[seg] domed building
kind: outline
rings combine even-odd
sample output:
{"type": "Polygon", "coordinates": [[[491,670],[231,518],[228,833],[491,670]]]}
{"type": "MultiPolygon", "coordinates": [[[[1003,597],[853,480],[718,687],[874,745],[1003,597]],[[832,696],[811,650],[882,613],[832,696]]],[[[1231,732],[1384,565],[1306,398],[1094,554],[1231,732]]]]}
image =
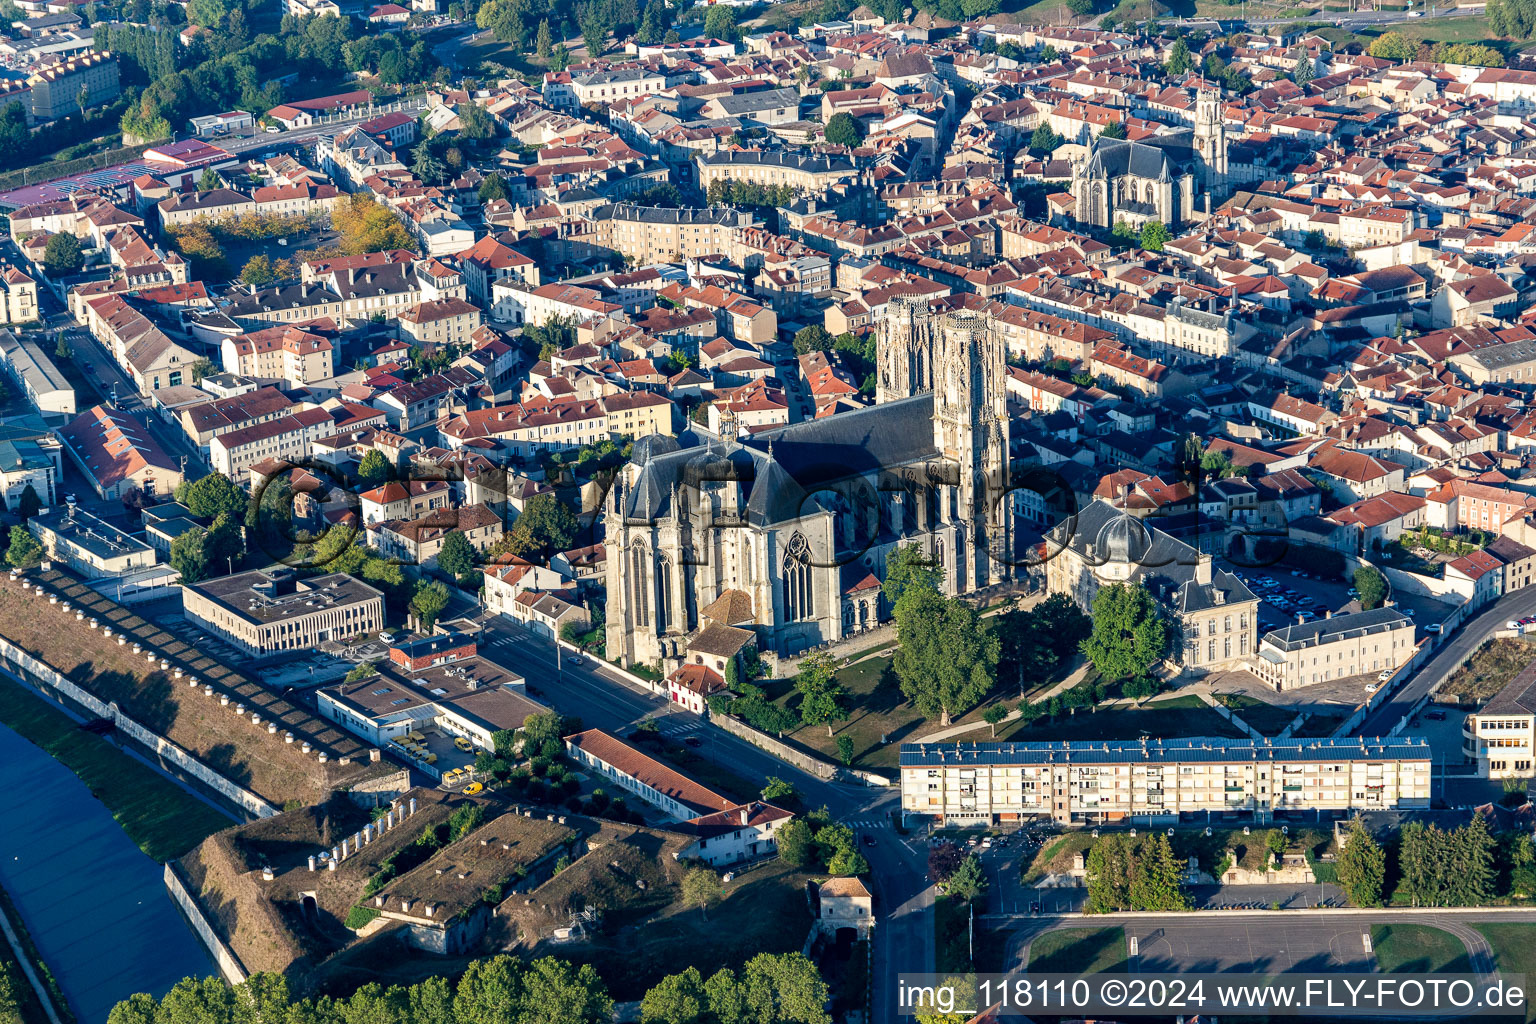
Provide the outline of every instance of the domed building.
{"type": "Polygon", "coordinates": [[[1174,636],[1183,638],[1168,655],[1188,668],[1206,671],[1241,667],[1257,656],[1258,598],[1234,574],[1214,570],[1211,556],[1155,528],[1145,519],[1103,500],[1095,500],[1047,535],[1047,591],[1068,595],[1085,612],[1089,612],[1101,587],[1117,583],[1145,587],[1169,621],[1174,636]]]}
{"type": "Polygon", "coordinates": [[[877,403],[867,408],[754,433],[740,433],[729,419],[718,437],[698,432],[689,448],[670,438],[642,438],[608,492],[604,514],[607,569],[607,654],[625,665],[645,664],[666,671],[694,662],[700,645],[718,648],[749,630],[758,650],[787,656],[870,629],[890,615],[880,590],[887,557],[897,546],[915,543],[942,567],[945,587],[953,595],[1004,581],[1014,576],[1012,507],[1006,499],[1008,428],[1004,342],[988,316],[968,311],[936,313],[923,301],[894,299],[878,340],[877,403]]]}

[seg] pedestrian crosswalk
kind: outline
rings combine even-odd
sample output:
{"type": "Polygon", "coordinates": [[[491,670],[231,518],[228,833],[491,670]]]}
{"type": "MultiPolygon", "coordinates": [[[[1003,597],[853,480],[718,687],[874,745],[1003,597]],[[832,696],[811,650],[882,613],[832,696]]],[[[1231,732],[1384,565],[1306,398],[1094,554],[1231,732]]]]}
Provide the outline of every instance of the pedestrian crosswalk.
{"type": "Polygon", "coordinates": [[[895,828],[890,818],[882,816],[880,817],[851,819],[843,823],[855,829],[868,829],[895,828]]]}

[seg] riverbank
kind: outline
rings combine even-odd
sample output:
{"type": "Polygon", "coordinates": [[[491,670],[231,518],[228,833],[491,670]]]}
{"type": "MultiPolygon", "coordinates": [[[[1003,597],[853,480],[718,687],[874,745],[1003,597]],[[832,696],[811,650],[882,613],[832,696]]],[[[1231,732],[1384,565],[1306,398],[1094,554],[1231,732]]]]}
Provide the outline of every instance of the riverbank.
{"type": "Polygon", "coordinates": [[[22,1024],[74,1024],[74,1018],[49,969],[40,954],[17,910],[4,888],[0,886],[0,925],[5,933],[0,936],[0,1020],[16,1019],[22,1024]]]}
{"type": "Polygon", "coordinates": [[[75,719],[11,679],[0,678],[0,721],[74,772],[111,814],[126,834],[145,854],[160,863],[181,855],[211,834],[233,824],[234,820],[107,740],[81,729],[75,719]]]}

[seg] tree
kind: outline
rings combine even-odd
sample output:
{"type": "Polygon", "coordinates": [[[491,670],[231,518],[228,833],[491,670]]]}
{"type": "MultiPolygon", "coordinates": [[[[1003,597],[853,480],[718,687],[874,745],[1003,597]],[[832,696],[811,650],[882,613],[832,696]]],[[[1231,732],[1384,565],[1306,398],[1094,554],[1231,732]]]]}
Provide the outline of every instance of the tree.
{"type": "Polygon", "coordinates": [[[927,860],[928,876],[931,881],[940,884],[945,883],[968,857],[956,843],[942,840],[931,847],[927,860]]]}
{"type": "Polygon", "coordinates": [[[561,551],[569,548],[578,528],[574,514],[554,494],[540,494],[528,501],[508,532],[491,550],[496,554],[506,553],[525,558],[561,551]]]}
{"type": "Polygon", "coordinates": [[[1171,76],[1181,76],[1189,72],[1194,64],[1189,47],[1182,38],[1176,40],[1170,50],[1169,57],[1165,65],[1165,72],[1171,76]]]}
{"type": "Polygon", "coordinates": [[[448,176],[447,168],[444,162],[437,154],[429,143],[424,142],[418,145],[411,169],[412,173],[425,184],[432,185],[441,184],[448,176]]]}
{"type": "Polygon", "coordinates": [[[541,19],[536,35],[536,54],[542,58],[549,58],[552,52],[552,37],[549,23],[547,19],[541,19]]]}
{"type": "Polygon", "coordinates": [[[843,689],[835,678],[835,662],[828,652],[813,652],[802,659],[796,679],[796,689],[801,693],[800,713],[802,722],[808,726],[826,724],[829,738],[833,735],[832,723],[848,717],[843,704],[845,696],[843,689]]]}
{"type": "Polygon", "coordinates": [[[924,587],[909,588],[895,606],[899,647],[893,666],[903,693],[925,716],[939,716],[941,725],[948,725],[953,715],[963,713],[976,705],[993,688],[999,652],[999,639],[976,611],[960,600],[946,598],[924,587]]]}
{"type": "Polygon", "coordinates": [[[1416,55],[1416,48],[1401,33],[1389,30],[1371,42],[1369,49],[1370,56],[1381,59],[1407,61],[1413,60],[1416,55]]]}
{"type": "Polygon", "coordinates": [[[893,608],[909,588],[916,587],[939,594],[943,581],[943,569],[916,542],[895,547],[887,556],[885,576],[881,592],[893,608]]]}
{"type": "Polygon", "coordinates": [[[802,819],[794,819],[780,829],[777,838],[778,858],[793,868],[802,868],[809,862],[814,845],[813,835],[810,826],[802,819]]]}
{"type": "Polygon", "coordinates": [[[238,522],[227,514],[220,514],[209,528],[204,540],[204,550],[210,573],[233,573],[236,564],[244,555],[243,536],[238,522]]]}
{"type": "Polygon", "coordinates": [[[565,732],[562,716],[556,711],[538,713],[529,716],[524,722],[522,728],[525,756],[532,756],[541,751],[550,743],[559,744],[565,732]]]}
{"type": "Polygon", "coordinates": [[[1353,581],[1359,596],[1358,599],[1363,610],[1370,610],[1381,607],[1387,596],[1387,583],[1383,574],[1373,566],[1363,566],[1354,571],[1353,581]]]}
{"type": "Polygon", "coordinates": [[[1115,121],[1106,126],[1100,133],[1100,138],[1104,139],[1119,140],[1123,140],[1127,138],[1127,130],[1123,121],[1115,121]]]}
{"type": "Polygon", "coordinates": [[[1046,122],[1042,122],[1032,134],[1029,146],[1030,151],[1043,155],[1049,154],[1062,145],[1066,141],[1046,122]]]}
{"type": "Polygon", "coordinates": [[[854,742],[850,736],[845,734],[837,737],[835,745],[838,759],[844,766],[851,766],[855,756],[855,747],[854,742]]]}
{"type": "Polygon", "coordinates": [[[795,354],[804,354],[815,351],[825,352],[833,349],[834,337],[821,324],[813,324],[800,330],[795,334],[793,342],[795,354]]]}
{"type": "Polygon", "coordinates": [[[760,792],[762,800],[770,803],[781,800],[795,799],[798,795],[793,785],[775,776],[769,776],[760,792]]]}
{"type": "Polygon", "coordinates": [[[483,205],[496,200],[504,200],[508,196],[505,180],[499,172],[492,172],[481,184],[478,191],[478,199],[483,205]]]}
{"type": "Polygon", "coordinates": [[[1487,821],[1481,813],[1474,812],[1470,820],[1455,831],[1453,852],[1452,893],[1454,904],[1460,906],[1476,906],[1488,903],[1496,896],[1496,880],[1498,872],[1495,862],[1496,841],[1489,832],[1487,821]]]}
{"type": "Polygon", "coordinates": [[[24,521],[29,520],[41,510],[41,501],[33,485],[29,483],[25,487],[17,503],[17,514],[24,521]]]}
{"type": "Polygon", "coordinates": [[[200,357],[191,364],[190,371],[193,385],[198,384],[207,377],[218,371],[210,359],[206,357],[200,357]]]}
{"type": "Polygon", "coordinates": [[[680,893],[682,902],[685,907],[698,906],[701,911],[701,915],[707,919],[707,908],[721,899],[722,893],[720,879],[711,869],[699,867],[688,870],[681,882],[680,893]]]}
{"type": "Polygon", "coordinates": [[[1085,909],[1088,913],[1108,913],[1130,909],[1132,905],[1130,894],[1133,855],[1129,836],[1116,834],[1103,837],[1093,844],[1086,859],[1087,881],[1087,898],[1085,909]]]}
{"type": "Polygon", "coordinates": [[[420,620],[423,631],[430,633],[437,619],[449,604],[450,596],[448,589],[442,582],[420,580],[410,601],[410,610],[420,620]]]}
{"type": "Polygon", "coordinates": [[[205,192],[223,187],[223,181],[219,174],[210,167],[206,169],[199,177],[196,187],[198,192],[205,192]]]}
{"type": "Polygon", "coordinates": [[[262,287],[276,281],[278,277],[274,264],[270,257],[263,253],[258,253],[250,258],[243,267],[240,274],[240,279],[246,284],[262,287]]]}
{"type": "Polygon", "coordinates": [[[1168,241],[1172,240],[1172,233],[1162,222],[1153,220],[1144,224],[1140,234],[1140,245],[1142,249],[1152,252],[1161,252],[1168,241]]]}
{"type": "Polygon", "coordinates": [[[735,42],[739,35],[734,8],[720,4],[713,4],[706,9],[703,25],[704,36],[728,42],[735,42]]]}
{"type": "Polygon", "coordinates": [[[550,69],[557,72],[565,70],[569,64],[569,54],[564,42],[555,45],[550,58],[550,69]]]}
{"type": "Polygon", "coordinates": [[[453,530],[445,537],[437,558],[438,567],[456,579],[464,576],[474,570],[476,559],[476,551],[462,530],[453,530]]]}
{"type": "Polygon", "coordinates": [[[996,726],[1008,718],[1009,710],[1006,704],[1000,702],[989,706],[982,711],[981,719],[991,727],[991,737],[996,739],[996,726]]]}
{"type": "MultiPolygon", "coordinates": [[[[825,1009],[828,998],[828,988],[813,962],[800,952],[781,954],[759,954],[749,960],[742,971],[741,988],[747,1013],[742,1022],[772,1021],[781,1024],[831,1024],[831,1018],[825,1009]]],[[[722,1024],[728,1023],[711,1002],[711,1007],[722,1024]]]]}
{"type": "Polygon", "coordinates": [[[1102,587],[1094,598],[1092,614],[1092,631],[1081,643],[1081,651],[1107,680],[1117,680],[1144,674],[1167,652],[1168,629],[1149,593],[1142,587],[1116,583],[1102,587]]]}
{"type": "Polygon", "coordinates": [[[360,462],[358,472],[359,481],[365,486],[370,488],[378,486],[388,480],[392,474],[393,468],[389,461],[382,452],[376,449],[370,449],[360,462]]]}
{"type": "Polygon", "coordinates": [[[1183,866],[1175,855],[1166,834],[1157,833],[1136,849],[1132,856],[1132,875],[1129,888],[1130,905],[1133,909],[1141,911],[1172,912],[1190,910],[1190,905],[1182,886],[1183,866]]]}
{"type": "Polygon", "coordinates": [[[36,567],[42,561],[43,549],[27,528],[19,525],[11,526],[9,537],[9,545],[6,555],[6,562],[16,569],[28,569],[36,567]]]}
{"type": "Polygon", "coordinates": [[[863,124],[846,111],[834,114],[828,121],[825,128],[825,139],[828,144],[852,148],[858,146],[863,140],[865,134],[863,124]]]}
{"type": "Polygon", "coordinates": [[[1292,80],[1299,86],[1305,86],[1316,78],[1315,63],[1311,55],[1303,52],[1297,59],[1292,71],[1292,80]]]}
{"type": "Polygon", "coordinates": [[[707,1001],[703,980],[697,968],[691,966],[679,974],[668,975],[645,993],[640,1002],[640,1016],[642,1024],[696,1024],[706,1011],[707,1001]]]}
{"type": "Polygon", "coordinates": [[[209,577],[209,561],[206,543],[207,531],[199,527],[187,531],[176,537],[171,546],[169,560],[170,564],[180,575],[184,583],[197,583],[209,577]]]}
{"type": "Polygon", "coordinates": [[[44,248],[43,261],[48,274],[55,277],[76,273],[83,267],[83,258],[79,241],[74,235],[61,232],[51,236],[44,248]]]}
{"type": "Polygon", "coordinates": [[[608,31],[608,25],[597,12],[596,5],[589,5],[588,13],[580,19],[580,28],[589,58],[596,58],[605,51],[608,31]]]}
{"type": "Polygon", "coordinates": [[[979,858],[973,853],[963,859],[947,880],[944,887],[947,895],[968,903],[973,901],[983,893],[987,887],[988,882],[979,858]]]}
{"type": "Polygon", "coordinates": [[[237,486],[226,476],[216,471],[194,481],[184,482],[176,488],[174,495],[176,500],[187,507],[193,516],[212,520],[223,514],[235,518],[242,518],[247,508],[247,499],[237,486]]]}
{"type": "Polygon", "coordinates": [[[1359,819],[1354,819],[1344,838],[1343,846],[1338,855],[1336,869],[1339,882],[1349,900],[1357,907],[1374,907],[1381,906],[1385,871],[1385,856],[1381,847],[1359,819]]]}
{"type": "Polygon", "coordinates": [[[868,873],[869,867],[867,860],[851,844],[840,848],[827,860],[827,871],[834,876],[851,877],[862,875],[868,873]]]}
{"type": "Polygon", "coordinates": [[[393,211],[371,197],[367,192],[360,191],[348,197],[334,208],[331,215],[333,228],[340,234],[339,245],[347,255],[355,255],[399,249],[415,252],[418,244],[393,211]]]}

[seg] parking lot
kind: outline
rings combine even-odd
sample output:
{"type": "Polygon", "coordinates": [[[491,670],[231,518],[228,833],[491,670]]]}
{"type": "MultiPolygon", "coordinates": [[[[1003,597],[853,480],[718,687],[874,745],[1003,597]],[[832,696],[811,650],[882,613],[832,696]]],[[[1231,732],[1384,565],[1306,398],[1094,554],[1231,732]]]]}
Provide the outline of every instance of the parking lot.
{"type": "Polygon", "coordinates": [[[1233,572],[1260,598],[1260,634],[1299,622],[1313,621],[1332,613],[1358,610],[1352,583],[1326,579],[1317,574],[1305,574],[1301,571],[1277,566],[1261,570],[1250,570],[1218,562],[1217,567],[1233,572]]]}

